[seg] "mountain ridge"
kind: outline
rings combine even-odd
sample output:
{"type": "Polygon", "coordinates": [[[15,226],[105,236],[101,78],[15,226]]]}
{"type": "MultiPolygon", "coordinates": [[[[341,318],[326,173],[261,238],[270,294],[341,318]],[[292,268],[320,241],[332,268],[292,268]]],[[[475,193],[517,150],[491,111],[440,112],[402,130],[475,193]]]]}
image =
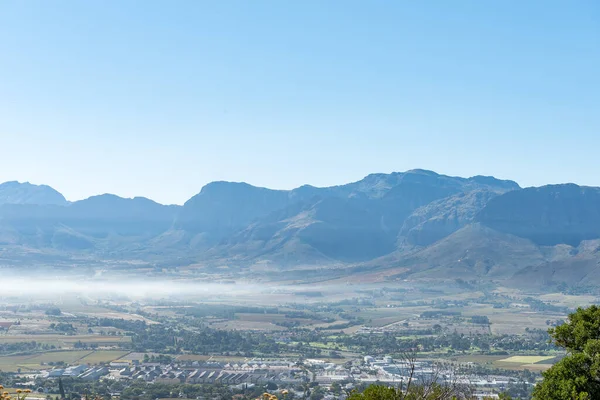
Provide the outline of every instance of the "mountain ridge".
{"type": "Polygon", "coordinates": [[[597,249],[591,243],[600,243],[600,188],[564,184],[522,189],[516,182],[478,175],[469,178],[453,177],[419,169],[403,172],[370,174],[358,181],[327,187],[302,186],[289,190],[275,190],[238,182],[217,181],[209,183],[182,205],[164,205],[143,197],[124,198],[108,193],[68,203],[61,194],[48,186],[14,183],[0,184],[0,265],[54,259],[58,256],[65,260],[120,260],[152,265],[191,265],[215,274],[219,265],[227,265],[230,271],[288,270],[298,268],[348,267],[351,271],[401,270],[402,279],[479,279],[537,286],[566,284],[579,286],[585,278],[600,285],[600,274],[594,274],[596,264],[600,262],[600,244],[597,249]],[[579,280],[569,279],[567,272],[570,265],[577,266],[579,280]]]}
{"type": "Polygon", "coordinates": [[[67,205],[68,203],[63,195],[49,186],[45,185],[35,185],[28,182],[9,181],[0,184],[0,204],[44,204],[67,205]]]}
{"type": "MultiPolygon", "coordinates": [[[[317,192],[323,190],[335,191],[341,188],[348,187],[354,187],[375,178],[393,177],[411,174],[429,176],[435,176],[445,178],[468,181],[487,181],[488,184],[497,185],[506,185],[507,188],[516,189],[521,187],[515,181],[500,179],[490,176],[477,175],[467,178],[439,174],[433,171],[422,169],[413,169],[403,172],[379,173],[373,173],[366,176],[360,180],[338,185],[319,187],[308,184],[304,184],[294,189],[273,189],[265,187],[253,185],[246,182],[219,180],[210,182],[201,187],[200,191],[182,204],[171,204],[161,203],[144,196],[137,196],[130,198],[110,193],[99,193],[80,200],[68,201],[60,192],[48,185],[36,185],[28,182],[8,181],[0,184],[0,190],[4,186],[12,188],[18,187],[25,188],[32,188],[48,190],[57,193],[63,200],[60,205],[66,205],[77,202],[86,200],[93,197],[104,196],[113,196],[125,199],[145,198],[162,205],[171,206],[182,206],[193,198],[201,194],[204,189],[216,186],[224,186],[228,185],[243,186],[272,191],[292,193],[294,195],[299,192],[308,191],[306,190],[317,192]]],[[[44,202],[33,203],[31,202],[26,203],[22,201],[15,201],[7,204],[48,204],[44,202]]],[[[0,191],[0,204],[5,204],[2,200],[2,194],[0,191]]]]}

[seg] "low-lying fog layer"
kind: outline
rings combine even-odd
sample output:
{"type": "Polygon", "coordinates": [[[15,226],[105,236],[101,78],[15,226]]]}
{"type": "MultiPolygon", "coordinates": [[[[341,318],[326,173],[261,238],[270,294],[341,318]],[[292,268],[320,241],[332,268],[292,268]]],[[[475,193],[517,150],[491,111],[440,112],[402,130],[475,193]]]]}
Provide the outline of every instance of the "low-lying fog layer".
{"type": "Polygon", "coordinates": [[[249,283],[217,283],[176,280],[139,280],[127,279],[119,280],[97,279],[51,278],[38,278],[4,277],[2,281],[2,289],[0,297],[26,297],[31,298],[52,297],[64,295],[83,295],[87,297],[108,298],[115,296],[133,299],[196,298],[208,299],[219,298],[259,297],[263,295],[286,295],[318,293],[322,291],[328,294],[337,293],[348,291],[349,287],[342,285],[320,286],[312,285],[292,286],[249,283]]]}
{"type": "Polygon", "coordinates": [[[159,281],[146,280],[126,281],[94,280],[50,279],[6,278],[2,280],[2,296],[29,295],[50,295],[73,294],[98,295],[120,295],[130,297],[169,297],[175,295],[185,296],[195,294],[202,295],[243,294],[267,290],[265,286],[227,284],[172,281],[163,280],[159,281]]]}

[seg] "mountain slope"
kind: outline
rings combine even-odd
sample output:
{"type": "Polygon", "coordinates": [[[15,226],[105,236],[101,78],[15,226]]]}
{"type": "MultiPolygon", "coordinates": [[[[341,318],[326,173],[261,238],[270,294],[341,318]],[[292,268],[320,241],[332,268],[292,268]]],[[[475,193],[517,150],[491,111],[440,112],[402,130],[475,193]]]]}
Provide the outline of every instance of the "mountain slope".
{"type": "Polygon", "coordinates": [[[352,261],[368,259],[390,252],[394,247],[394,240],[380,227],[380,216],[372,213],[364,208],[364,200],[329,197],[295,204],[256,221],[217,248],[220,254],[231,254],[243,255],[245,259],[267,259],[286,263],[309,263],[331,261],[352,261]]]}
{"type": "Polygon", "coordinates": [[[24,245],[36,248],[47,248],[71,251],[100,249],[111,251],[118,247],[129,243],[132,239],[140,240],[160,234],[170,227],[179,207],[161,205],[145,198],[124,199],[113,195],[101,195],[72,203],[66,206],[27,204],[5,204],[0,207],[0,229],[3,233],[0,237],[3,244],[24,245]]]}
{"type": "Polygon", "coordinates": [[[529,240],[496,231],[480,224],[475,223],[468,225],[427,247],[409,252],[398,252],[376,260],[372,261],[370,265],[385,265],[391,268],[403,267],[407,270],[406,275],[415,278],[431,277],[437,279],[448,279],[463,278],[474,279],[478,278],[501,279],[509,278],[522,269],[531,266],[539,265],[547,260],[541,249],[529,240]]]}
{"type": "Polygon", "coordinates": [[[432,244],[474,221],[476,217],[491,199],[499,195],[500,193],[488,190],[476,190],[469,192],[462,192],[430,203],[415,210],[404,222],[399,234],[399,241],[409,245],[426,246],[432,244]]]}
{"type": "Polygon", "coordinates": [[[202,231],[205,236],[215,235],[214,227],[229,228],[229,232],[221,232],[219,243],[205,252],[204,257],[231,257],[248,262],[265,259],[288,263],[341,262],[359,262],[379,257],[394,251],[398,234],[408,216],[418,208],[450,196],[491,189],[500,193],[518,187],[514,182],[485,177],[459,178],[440,175],[430,171],[416,170],[404,173],[372,174],[357,182],[328,188],[317,188],[306,186],[288,192],[276,191],[239,184],[219,183],[225,201],[211,203],[203,198],[208,196],[210,187],[205,187],[200,194],[184,206],[184,211],[191,207],[200,218],[221,218],[224,214],[231,218],[226,222],[237,221],[235,225],[213,220],[211,224],[205,224],[206,220],[188,219],[189,225],[178,225],[188,232],[187,238],[202,231]],[[234,199],[249,199],[241,208],[234,199]],[[240,215],[247,217],[240,220],[240,215]]]}
{"type": "Polygon", "coordinates": [[[176,228],[185,231],[191,235],[203,234],[209,244],[217,242],[234,232],[245,227],[255,219],[266,215],[289,204],[289,196],[288,192],[255,187],[246,183],[214,182],[203,187],[200,193],[186,202],[178,214],[175,223],[176,228]]]}
{"type": "Polygon", "coordinates": [[[529,239],[540,245],[546,245],[567,244],[577,246],[583,240],[600,238],[600,188],[582,187],[572,184],[563,185],[550,185],[537,188],[527,188],[522,190],[509,192],[490,201],[477,217],[478,221],[496,230],[529,239]]]}

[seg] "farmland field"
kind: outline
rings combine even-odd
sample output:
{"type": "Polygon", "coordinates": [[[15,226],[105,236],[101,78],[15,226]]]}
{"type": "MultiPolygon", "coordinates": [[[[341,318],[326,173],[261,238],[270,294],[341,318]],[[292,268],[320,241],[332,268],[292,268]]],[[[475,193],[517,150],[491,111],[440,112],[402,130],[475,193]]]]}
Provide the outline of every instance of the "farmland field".
{"type": "Polygon", "coordinates": [[[273,331],[282,331],[287,329],[269,322],[254,321],[242,320],[228,320],[223,322],[215,323],[211,325],[213,328],[227,330],[250,330],[273,331]]]}
{"type": "Polygon", "coordinates": [[[27,360],[33,356],[29,355],[26,355],[24,356],[6,356],[0,357],[0,371],[5,372],[16,372],[20,368],[24,370],[29,370],[29,368],[24,366],[27,364],[27,360]]]}
{"type": "Polygon", "coordinates": [[[76,362],[80,360],[84,357],[92,353],[92,350],[78,350],[76,351],[54,351],[42,353],[30,356],[27,360],[27,364],[35,365],[39,365],[46,364],[50,362],[58,362],[63,361],[66,363],[72,363],[76,362]]]}
{"type": "Polygon", "coordinates": [[[293,321],[298,323],[301,325],[310,325],[320,323],[320,321],[314,319],[304,318],[289,318],[284,314],[270,314],[248,313],[236,313],[236,318],[242,321],[265,322],[269,323],[278,322],[293,321]]]}
{"type": "Polygon", "coordinates": [[[469,355],[465,355],[451,358],[454,360],[463,363],[487,364],[493,364],[493,363],[506,358],[506,356],[499,355],[493,356],[495,355],[486,355],[473,354],[469,355]]]}
{"type": "Polygon", "coordinates": [[[0,370],[4,372],[16,372],[19,368],[23,371],[32,371],[46,368],[50,368],[49,363],[63,362],[67,364],[91,364],[111,362],[129,353],[122,351],[108,351],[100,350],[96,351],[86,350],[77,350],[75,351],[53,351],[42,353],[29,355],[7,356],[0,356],[0,370]]]}
{"type": "Polygon", "coordinates": [[[82,358],[80,362],[88,364],[92,364],[111,362],[122,358],[126,356],[130,352],[125,351],[101,350],[103,351],[95,351],[82,358]]]}
{"type": "Polygon", "coordinates": [[[514,356],[496,361],[500,362],[513,363],[526,364],[534,364],[549,360],[554,358],[554,356],[514,356]]]}
{"type": "Polygon", "coordinates": [[[528,370],[538,372],[545,371],[551,367],[555,358],[554,356],[513,356],[494,361],[493,364],[495,367],[513,370],[528,370]]]}

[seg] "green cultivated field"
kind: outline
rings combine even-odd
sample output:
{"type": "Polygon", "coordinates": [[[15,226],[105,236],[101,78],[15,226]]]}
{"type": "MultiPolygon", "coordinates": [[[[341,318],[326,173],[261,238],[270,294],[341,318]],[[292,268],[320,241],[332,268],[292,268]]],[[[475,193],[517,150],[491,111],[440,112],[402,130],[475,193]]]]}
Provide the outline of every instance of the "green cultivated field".
{"type": "Polygon", "coordinates": [[[554,356],[513,356],[503,359],[497,361],[500,362],[513,363],[526,364],[534,364],[549,360],[554,358],[554,356]]]}
{"type": "Polygon", "coordinates": [[[553,363],[551,361],[556,358],[553,356],[514,356],[505,358],[498,360],[493,363],[494,366],[501,368],[516,370],[523,370],[527,369],[531,371],[541,372],[551,367],[553,363]]]}
{"type": "Polygon", "coordinates": [[[47,364],[49,363],[63,362],[67,364],[86,364],[107,363],[118,359],[129,353],[121,351],[100,350],[96,351],[84,350],[78,350],[74,351],[54,351],[30,355],[4,356],[0,356],[0,370],[4,372],[17,372],[19,368],[24,372],[37,370],[52,367],[47,364]]]}
{"type": "Polygon", "coordinates": [[[95,351],[84,357],[79,361],[82,363],[90,364],[105,363],[114,361],[126,356],[130,352],[126,351],[120,351],[105,350],[101,351],[95,351]]]}
{"type": "Polygon", "coordinates": [[[76,362],[86,356],[93,352],[89,350],[78,350],[76,351],[54,351],[32,355],[27,360],[27,364],[37,365],[41,365],[43,363],[56,362],[63,361],[68,364],[76,362]]]}

